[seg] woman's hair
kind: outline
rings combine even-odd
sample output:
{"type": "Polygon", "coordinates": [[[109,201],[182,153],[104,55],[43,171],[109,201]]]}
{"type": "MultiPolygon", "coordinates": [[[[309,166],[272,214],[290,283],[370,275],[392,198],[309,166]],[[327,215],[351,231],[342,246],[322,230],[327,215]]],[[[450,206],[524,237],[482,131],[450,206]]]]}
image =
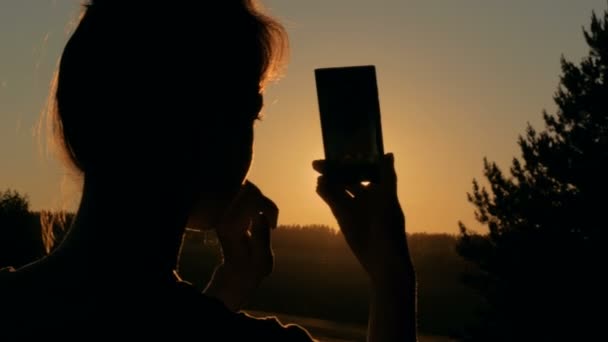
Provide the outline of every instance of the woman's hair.
{"type": "MultiPolygon", "coordinates": [[[[229,0],[205,1],[191,8],[187,2],[170,1],[93,0],[85,6],[75,30],[64,48],[49,99],[47,115],[48,136],[58,155],[78,175],[98,174],[111,177],[128,172],[135,166],[145,168],[145,163],[156,161],[156,165],[148,165],[148,170],[179,179],[167,165],[180,165],[192,159],[193,149],[201,146],[217,147],[219,141],[237,133],[216,128],[252,119],[261,109],[261,93],[266,83],[280,73],[288,50],[287,36],[279,23],[263,13],[255,0],[229,0]]],[[[52,229],[52,224],[47,224],[46,230],[52,229]]],[[[214,160],[212,156],[200,160],[214,160]]]]}
{"type": "Polygon", "coordinates": [[[266,82],[278,74],[287,52],[287,39],[283,27],[276,21],[261,12],[255,0],[224,0],[205,2],[191,8],[186,3],[165,1],[98,0],[87,4],[76,29],[64,49],[52,92],[50,118],[51,136],[62,158],[82,173],[98,170],[102,171],[114,161],[127,156],[138,156],[153,147],[160,154],[163,147],[153,142],[180,136],[190,136],[187,130],[218,120],[239,120],[239,117],[217,117],[224,112],[235,113],[260,109],[261,104],[255,95],[261,93],[266,82]]]}

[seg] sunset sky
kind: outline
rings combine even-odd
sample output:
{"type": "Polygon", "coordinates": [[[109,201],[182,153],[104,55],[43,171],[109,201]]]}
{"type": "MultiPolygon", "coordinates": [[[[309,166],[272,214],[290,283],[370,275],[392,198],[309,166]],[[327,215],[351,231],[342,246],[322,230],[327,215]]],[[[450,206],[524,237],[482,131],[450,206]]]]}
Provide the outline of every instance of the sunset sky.
{"type": "MultiPolygon", "coordinates": [[[[323,152],[313,70],[319,67],[373,64],[377,68],[385,150],[395,154],[400,199],[405,211],[409,232],[457,232],[457,221],[461,220],[475,228],[473,208],[465,199],[473,178],[480,178],[484,155],[506,168],[514,156],[520,156],[516,140],[529,122],[538,128],[542,127],[541,114],[543,109],[554,111],[552,96],[558,84],[560,55],[577,62],[588,52],[582,34],[582,26],[588,26],[592,10],[601,13],[607,6],[606,0],[300,0],[271,0],[262,3],[286,25],[291,41],[291,60],[284,77],[269,88],[266,97],[265,118],[256,128],[256,154],[250,178],[281,208],[279,224],[319,223],[337,226],[329,210],[314,192],[317,173],[310,167],[311,160],[323,158],[323,152]]],[[[47,156],[33,133],[45,103],[50,81],[60,54],[80,9],[81,0],[2,0],[0,4],[0,189],[12,188],[28,195],[33,209],[75,208],[79,198],[77,188],[52,156],[47,156]]]]}

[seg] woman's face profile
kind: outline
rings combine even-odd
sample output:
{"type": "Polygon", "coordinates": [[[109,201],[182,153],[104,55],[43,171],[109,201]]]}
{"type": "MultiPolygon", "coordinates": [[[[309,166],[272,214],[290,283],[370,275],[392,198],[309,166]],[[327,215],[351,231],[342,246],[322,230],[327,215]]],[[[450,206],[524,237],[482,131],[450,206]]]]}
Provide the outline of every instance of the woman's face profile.
{"type": "Polygon", "coordinates": [[[254,132],[255,123],[262,108],[262,95],[256,92],[255,96],[250,95],[236,98],[239,104],[233,107],[227,106],[226,111],[221,115],[226,116],[227,120],[222,120],[214,129],[215,143],[211,144],[207,142],[203,144],[201,152],[192,158],[202,161],[203,167],[212,169],[201,173],[207,179],[199,179],[195,183],[201,184],[198,188],[199,193],[195,195],[195,203],[187,224],[189,228],[204,229],[211,229],[225,212],[226,209],[239,192],[246,180],[253,160],[254,132]],[[244,101],[239,100],[247,98],[256,100],[244,101]],[[204,160],[211,156],[210,160],[204,160]]]}

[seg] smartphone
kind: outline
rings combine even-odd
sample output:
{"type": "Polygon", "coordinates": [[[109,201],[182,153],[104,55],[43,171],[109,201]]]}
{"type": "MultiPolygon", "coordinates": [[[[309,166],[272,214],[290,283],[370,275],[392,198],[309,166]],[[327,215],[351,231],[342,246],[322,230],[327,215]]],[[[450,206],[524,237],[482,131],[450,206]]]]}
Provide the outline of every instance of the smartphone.
{"type": "Polygon", "coordinates": [[[326,174],[337,177],[349,182],[377,180],[379,169],[379,163],[384,154],[379,99],[375,66],[370,65],[320,68],[314,70],[326,166],[326,174]]]}

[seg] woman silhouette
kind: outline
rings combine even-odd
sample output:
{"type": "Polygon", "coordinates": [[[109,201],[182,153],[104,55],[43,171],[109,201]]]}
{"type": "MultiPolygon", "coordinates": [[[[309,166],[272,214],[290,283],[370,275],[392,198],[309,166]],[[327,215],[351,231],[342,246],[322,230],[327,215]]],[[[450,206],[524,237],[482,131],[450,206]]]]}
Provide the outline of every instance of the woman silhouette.
{"type": "MultiPolygon", "coordinates": [[[[280,67],[286,50],[286,37],[281,25],[260,11],[253,0],[208,1],[196,8],[167,1],[136,1],[96,0],[87,5],[76,29],[63,50],[54,91],[54,131],[67,160],[83,177],[83,191],[79,210],[65,240],[49,256],[12,272],[1,272],[2,314],[2,334],[14,338],[43,337],[56,330],[65,339],[118,338],[146,338],[170,335],[172,339],[199,337],[203,340],[257,340],[308,341],[312,339],[304,329],[294,325],[284,325],[272,318],[253,318],[237,311],[263,278],[272,270],[271,229],[276,226],[278,208],[246,179],[252,158],[254,124],[262,106],[263,86],[280,67]],[[217,230],[224,258],[203,294],[198,292],[175,273],[185,227],[217,230]]],[[[329,205],[354,253],[370,277],[372,292],[368,338],[375,341],[415,341],[415,281],[405,238],[404,219],[396,194],[396,179],[391,155],[386,155],[382,180],[368,186],[334,184],[320,175],[317,191],[329,205]]],[[[320,160],[312,165],[322,174],[324,164],[320,160]]]]}

